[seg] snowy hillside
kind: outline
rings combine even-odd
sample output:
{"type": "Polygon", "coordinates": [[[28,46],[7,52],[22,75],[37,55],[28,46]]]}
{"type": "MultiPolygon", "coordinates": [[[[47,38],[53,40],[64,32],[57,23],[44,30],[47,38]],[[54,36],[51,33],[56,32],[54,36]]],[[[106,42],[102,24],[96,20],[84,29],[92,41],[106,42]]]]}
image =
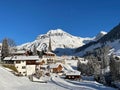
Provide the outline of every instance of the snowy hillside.
{"type": "MultiPolygon", "coordinates": [[[[110,53],[113,53],[117,55],[120,55],[120,39],[117,40],[113,42],[106,42],[106,45],[110,46],[112,49],[111,48],[110,53]]],[[[97,44],[89,46],[89,47],[82,51],[81,51],[75,55],[81,56],[84,55],[87,51],[91,51],[96,48],[101,47],[102,44],[101,43],[97,43],[97,44]]]]}
{"type": "MultiPolygon", "coordinates": [[[[111,30],[110,32],[106,33],[107,32],[102,32],[101,35],[103,35],[102,38],[101,38],[96,41],[91,42],[77,49],[76,48],[76,52],[78,52],[76,55],[82,56],[83,55],[88,51],[92,51],[94,49],[103,46],[101,45],[105,45],[111,47],[110,53],[112,53],[119,54],[120,56],[120,46],[119,48],[120,44],[120,24],[118,25],[111,30]]],[[[100,34],[98,34],[96,37],[98,36],[99,38],[100,36],[100,34]]]]}
{"type": "Polygon", "coordinates": [[[39,51],[43,49],[45,47],[47,49],[49,43],[49,39],[51,38],[51,42],[52,50],[56,52],[56,54],[60,55],[65,54],[70,54],[74,52],[74,49],[79,47],[89,42],[95,38],[83,38],[74,36],[60,29],[56,29],[58,30],[51,30],[46,33],[48,34],[43,34],[38,36],[36,40],[32,42],[24,44],[20,46],[17,47],[20,49],[24,49],[22,48],[34,50],[33,49],[35,45],[39,51]]]}

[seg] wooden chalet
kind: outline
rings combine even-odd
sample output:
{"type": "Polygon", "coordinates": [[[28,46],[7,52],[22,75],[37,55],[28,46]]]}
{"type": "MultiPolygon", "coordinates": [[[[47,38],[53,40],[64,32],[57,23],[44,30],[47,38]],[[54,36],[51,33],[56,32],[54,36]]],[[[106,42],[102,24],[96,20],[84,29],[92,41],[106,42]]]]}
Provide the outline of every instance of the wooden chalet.
{"type": "Polygon", "coordinates": [[[62,65],[57,63],[58,64],[52,64],[48,67],[50,67],[50,71],[54,73],[60,73],[62,71],[63,67],[62,65]]]}
{"type": "Polygon", "coordinates": [[[45,64],[45,60],[41,60],[41,61],[36,62],[36,65],[44,65],[45,64]]]}
{"type": "Polygon", "coordinates": [[[67,74],[66,75],[65,79],[66,79],[79,80],[81,79],[80,72],[78,71],[69,71],[65,73],[67,74]]]}

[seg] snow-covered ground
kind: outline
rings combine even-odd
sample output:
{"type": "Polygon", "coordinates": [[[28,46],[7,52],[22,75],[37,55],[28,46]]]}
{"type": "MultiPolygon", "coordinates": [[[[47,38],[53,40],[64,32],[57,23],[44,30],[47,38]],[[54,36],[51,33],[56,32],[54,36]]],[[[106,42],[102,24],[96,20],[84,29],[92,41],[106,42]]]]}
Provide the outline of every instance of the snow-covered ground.
{"type": "Polygon", "coordinates": [[[74,69],[75,70],[77,70],[77,66],[78,60],[73,60],[69,59],[65,61],[67,66],[67,64],[72,67],[72,72],[73,70],[74,69]]]}
{"type": "Polygon", "coordinates": [[[50,82],[47,83],[45,83],[31,82],[28,78],[24,77],[18,77],[13,75],[12,73],[5,69],[1,67],[0,68],[0,90],[69,90],[67,89],[66,89],[53,83],[48,83],[50,82]]]}
{"type": "Polygon", "coordinates": [[[110,87],[107,87],[94,81],[79,81],[65,80],[58,77],[59,76],[55,77],[54,76],[52,77],[52,81],[54,84],[55,82],[57,86],[58,85],[67,89],[72,90],[116,90],[110,87]]]}
{"type": "Polygon", "coordinates": [[[44,83],[32,82],[26,77],[20,77],[14,76],[11,72],[4,68],[0,66],[0,90],[106,90],[104,89],[109,90],[115,90],[115,89],[107,87],[95,82],[89,81],[90,82],[81,81],[83,82],[71,81],[67,81],[63,79],[59,78],[59,76],[56,77],[55,75],[52,76],[50,81],[48,83],[44,83]]]}

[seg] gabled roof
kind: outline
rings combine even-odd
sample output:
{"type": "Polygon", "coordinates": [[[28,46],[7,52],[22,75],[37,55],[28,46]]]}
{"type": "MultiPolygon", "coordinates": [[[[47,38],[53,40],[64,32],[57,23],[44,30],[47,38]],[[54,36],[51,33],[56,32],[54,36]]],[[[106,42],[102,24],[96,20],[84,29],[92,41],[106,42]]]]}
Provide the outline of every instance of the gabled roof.
{"type": "Polygon", "coordinates": [[[12,54],[25,54],[27,52],[23,50],[19,50],[21,51],[14,51],[10,53],[12,54]]]}
{"type": "Polygon", "coordinates": [[[5,57],[4,60],[12,60],[12,57],[5,57]]]}
{"type": "Polygon", "coordinates": [[[5,57],[4,60],[14,60],[12,61],[21,60],[39,60],[39,57],[37,56],[12,56],[10,57],[5,57]]]}
{"type": "Polygon", "coordinates": [[[50,52],[44,52],[44,54],[46,54],[49,55],[47,54],[55,55],[55,53],[48,51],[50,52]]]}
{"type": "Polygon", "coordinates": [[[80,75],[82,73],[76,70],[74,71],[70,71],[66,72],[66,75],[80,75]]]}
{"type": "Polygon", "coordinates": [[[62,67],[62,64],[61,63],[57,63],[55,64],[51,64],[48,66],[52,69],[53,68],[57,68],[60,64],[62,67]]]}

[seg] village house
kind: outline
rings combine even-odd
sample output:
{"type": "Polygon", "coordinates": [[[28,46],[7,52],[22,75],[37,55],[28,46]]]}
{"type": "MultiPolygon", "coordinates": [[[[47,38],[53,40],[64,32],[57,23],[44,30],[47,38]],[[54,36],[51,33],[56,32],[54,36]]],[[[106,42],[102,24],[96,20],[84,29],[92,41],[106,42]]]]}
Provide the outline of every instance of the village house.
{"type": "Polygon", "coordinates": [[[58,57],[57,55],[55,62],[56,63],[60,63],[65,64],[65,59],[62,57],[58,57]]]}
{"type": "Polygon", "coordinates": [[[40,61],[36,61],[36,68],[35,66],[36,72],[44,71],[47,70],[48,65],[46,65],[44,60],[40,59],[38,60],[40,61]]]}
{"type": "Polygon", "coordinates": [[[56,59],[56,54],[52,52],[51,37],[50,39],[49,37],[49,43],[47,51],[43,53],[42,60],[46,61],[45,62],[45,64],[50,64],[55,63],[56,59]]]}
{"type": "Polygon", "coordinates": [[[63,67],[60,63],[55,63],[57,64],[50,64],[49,67],[50,71],[54,73],[60,73],[62,71],[63,67]]]}
{"type": "Polygon", "coordinates": [[[25,75],[23,76],[27,75],[27,76],[32,74],[35,73],[36,61],[40,60],[39,59],[39,57],[37,56],[13,56],[9,57],[5,57],[4,59],[4,62],[7,64],[13,64],[16,68],[18,72],[20,75],[25,75]]]}
{"type": "Polygon", "coordinates": [[[37,60],[36,63],[37,66],[44,65],[46,64],[45,60],[44,60],[40,58],[38,62],[37,60]]]}
{"type": "Polygon", "coordinates": [[[48,68],[48,65],[40,65],[40,69],[42,70],[46,70],[47,72],[48,68]]]}
{"type": "Polygon", "coordinates": [[[44,52],[43,57],[42,55],[42,60],[44,60],[46,64],[50,64],[55,63],[56,57],[56,55],[54,53],[50,52],[44,52]]]}
{"type": "Polygon", "coordinates": [[[79,80],[81,79],[80,73],[81,74],[79,71],[69,71],[67,72],[66,73],[65,79],[66,79],[79,80]]]}

